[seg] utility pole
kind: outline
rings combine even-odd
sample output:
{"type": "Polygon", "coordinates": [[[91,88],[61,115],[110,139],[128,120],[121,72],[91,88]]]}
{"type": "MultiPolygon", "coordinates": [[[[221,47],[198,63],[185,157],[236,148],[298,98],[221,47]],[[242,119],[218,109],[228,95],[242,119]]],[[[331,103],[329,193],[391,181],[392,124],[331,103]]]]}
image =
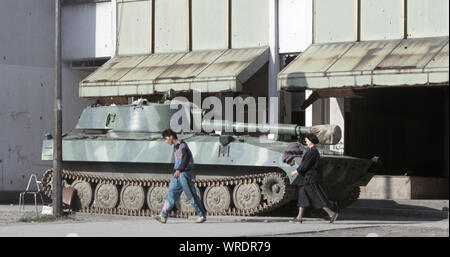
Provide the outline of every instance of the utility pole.
{"type": "Polygon", "coordinates": [[[277,89],[277,75],[280,71],[279,54],[279,0],[270,0],[269,3],[269,43],[270,53],[268,65],[268,79],[268,90],[267,94],[269,99],[269,112],[268,118],[270,125],[277,124],[280,122],[279,117],[279,113],[280,101],[270,101],[271,98],[279,99],[280,95],[277,89]]]}
{"type": "Polygon", "coordinates": [[[58,217],[62,216],[62,173],[61,169],[62,157],[62,108],[61,101],[62,97],[61,90],[61,11],[61,0],[55,0],[55,22],[54,63],[54,128],[53,132],[54,136],[53,143],[53,188],[52,192],[53,214],[54,216],[58,217]]]}

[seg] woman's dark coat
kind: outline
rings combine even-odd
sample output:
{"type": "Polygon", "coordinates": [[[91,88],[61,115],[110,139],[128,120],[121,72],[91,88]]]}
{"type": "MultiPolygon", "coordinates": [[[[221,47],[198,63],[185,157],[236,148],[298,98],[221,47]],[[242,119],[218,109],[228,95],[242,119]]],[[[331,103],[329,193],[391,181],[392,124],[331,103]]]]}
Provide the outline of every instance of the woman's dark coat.
{"type": "Polygon", "coordinates": [[[300,165],[297,169],[297,171],[299,175],[298,181],[298,185],[303,185],[313,183],[321,183],[322,181],[321,175],[319,169],[319,165],[320,155],[316,147],[315,146],[311,148],[304,154],[302,161],[300,165]]]}
{"type": "Polygon", "coordinates": [[[316,147],[311,147],[305,154],[300,165],[297,169],[298,174],[299,178],[297,178],[298,183],[299,187],[298,200],[298,206],[306,208],[307,207],[312,206],[317,209],[325,207],[331,207],[331,204],[322,185],[322,177],[320,171],[319,163],[320,159],[320,154],[316,147]]]}

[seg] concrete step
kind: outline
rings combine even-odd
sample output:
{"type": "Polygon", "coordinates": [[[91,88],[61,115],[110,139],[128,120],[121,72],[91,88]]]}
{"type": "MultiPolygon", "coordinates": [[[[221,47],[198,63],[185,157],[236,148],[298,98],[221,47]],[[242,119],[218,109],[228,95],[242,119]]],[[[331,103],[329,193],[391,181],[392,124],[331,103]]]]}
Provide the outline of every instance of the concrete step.
{"type": "Polygon", "coordinates": [[[410,176],[397,176],[375,175],[366,186],[361,187],[361,198],[372,199],[402,199],[406,200],[415,199],[448,199],[449,185],[449,179],[447,178],[428,177],[410,176]]]}

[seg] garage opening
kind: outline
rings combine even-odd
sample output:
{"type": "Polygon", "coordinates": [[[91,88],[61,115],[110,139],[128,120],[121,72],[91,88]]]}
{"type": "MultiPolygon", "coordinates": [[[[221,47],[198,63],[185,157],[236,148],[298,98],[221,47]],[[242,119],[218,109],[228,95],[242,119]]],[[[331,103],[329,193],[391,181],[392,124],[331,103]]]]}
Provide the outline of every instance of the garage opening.
{"type": "Polygon", "coordinates": [[[350,101],[350,107],[345,114],[345,150],[348,155],[365,158],[369,158],[375,155],[381,157],[382,163],[377,175],[401,175],[431,177],[443,177],[448,178],[448,158],[449,154],[448,150],[449,132],[448,122],[449,97],[448,86],[441,87],[407,87],[385,88],[374,88],[357,91],[363,94],[365,98],[357,98],[345,99],[350,101]]]}

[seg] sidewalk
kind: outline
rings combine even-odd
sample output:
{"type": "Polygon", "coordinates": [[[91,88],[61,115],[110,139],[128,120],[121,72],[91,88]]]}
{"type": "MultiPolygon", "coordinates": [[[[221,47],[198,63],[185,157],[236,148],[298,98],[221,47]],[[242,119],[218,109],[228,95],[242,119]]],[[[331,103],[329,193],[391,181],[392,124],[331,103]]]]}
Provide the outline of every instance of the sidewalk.
{"type": "MultiPolygon", "coordinates": [[[[78,213],[70,216],[70,219],[53,222],[29,223],[18,222],[19,217],[18,206],[0,205],[0,236],[65,236],[69,235],[88,236],[100,236],[104,237],[115,236],[127,236],[199,237],[270,236],[279,236],[300,235],[304,233],[310,233],[333,231],[333,235],[346,231],[357,229],[371,228],[375,230],[395,228],[406,231],[411,227],[431,228],[448,231],[448,201],[435,200],[413,201],[368,200],[361,199],[352,206],[342,210],[336,224],[330,224],[325,220],[318,218],[306,218],[303,224],[293,224],[288,221],[292,218],[286,215],[281,217],[246,217],[214,216],[208,217],[208,221],[203,224],[194,224],[195,217],[184,219],[169,218],[168,224],[161,224],[149,217],[133,217],[114,215],[98,215],[78,213]]],[[[27,206],[27,216],[33,212],[35,206],[27,206]]]]}
{"type": "Polygon", "coordinates": [[[350,220],[338,221],[334,224],[329,224],[328,221],[306,218],[303,224],[293,224],[288,222],[289,218],[264,218],[222,217],[210,217],[206,223],[200,224],[194,223],[194,217],[187,219],[169,219],[167,224],[161,224],[153,219],[149,218],[138,218],[109,221],[102,221],[59,223],[19,224],[0,226],[0,236],[66,236],[74,233],[80,236],[99,236],[103,237],[118,236],[129,237],[133,236],[160,237],[206,237],[267,236],[284,235],[332,230],[361,228],[391,225],[418,224],[416,222],[392,221],[354,221],[350,220]]]}

